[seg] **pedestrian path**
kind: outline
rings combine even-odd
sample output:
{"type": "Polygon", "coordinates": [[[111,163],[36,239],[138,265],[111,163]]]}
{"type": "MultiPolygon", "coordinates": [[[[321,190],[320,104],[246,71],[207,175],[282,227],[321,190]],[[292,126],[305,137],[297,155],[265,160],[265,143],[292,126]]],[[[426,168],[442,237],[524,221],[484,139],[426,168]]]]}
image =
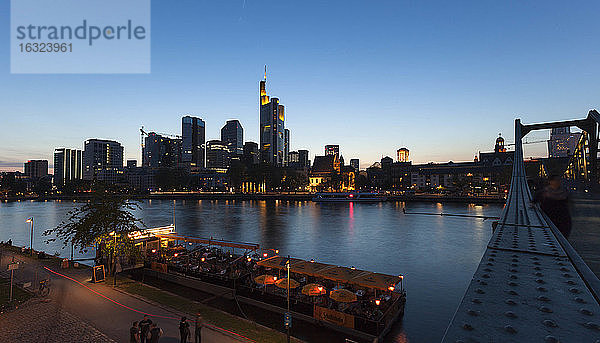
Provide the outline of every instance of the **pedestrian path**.
{"type": "Polygon", "coordinates": [[[35,342],[58,343],[70,342],[87,343],[116,343],[116,341],[110,338],[91,325],[72,314],[63,310],[53,302],[46,302],[39,299],[34,299],[25,303],[16,310],[0,315],[0,342],[8,343],[35,342]]]}
{"type": "MultiPolygon", "coordinates": [[[[160,343],[170,343],[179,342],[178,319],[181,314],[163,307],[158,306],[119,291],[104,283],[95,284],[90,282],[91,274],[89,268],[59,270],[59,272],[85,285],[85,287],[73,281],[53,274],[44,269],[43,262],[4,250],[0,265],[0,270],[6,271],[6,265],[14,260],[20,262],[18,270],[15,274],[15,282],[19,283],[30,282],[36,283],[44,278],[51,277],[51,290],[49,298],[52,306],[44,310],[50,312],[49,308],[55,308],[58,314],[66,313],[65,318],[77,318],[95,328],[109,339],[118,342],[128,342],[129,329],[133,321],[138,321],[142,319],[143,315],[132,310],[133,309],[154,315],[153,320],[165,331],[160,343]],[[113,300],[108,302],[106,298],[113,300]]],[[[0,327],[5,325],[3,318],[0,322],[0,327]]],[[[38,341],[45,341],[45,337],[41,337],[38,341]]],[[[48,337],[55,333],[47,332],[48,337]]]]}

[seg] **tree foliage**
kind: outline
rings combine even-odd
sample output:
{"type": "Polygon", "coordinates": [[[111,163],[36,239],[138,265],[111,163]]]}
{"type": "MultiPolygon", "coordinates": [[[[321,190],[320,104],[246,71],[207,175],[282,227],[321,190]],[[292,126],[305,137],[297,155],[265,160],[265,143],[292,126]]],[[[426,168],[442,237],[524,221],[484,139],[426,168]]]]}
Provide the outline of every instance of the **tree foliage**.
{"type": "Polygon", "coordinates": [[[121,254],[125,254],[132,248],[128,233],[142,229],[144,226],[143,222],[134,215],[133,211],[140,208],[138,201],[129,199],[122,195],[101,189],[93,192],[92,197],[87,203],[70,211],[59,225],[44,232],[44,236],[54,236],[47,241],[61,240],[66,245],[71,244],[82,252],[98,243],[103,248],[121,254]],[[117,247],[114,246],[115,234],[117,238],[117,247]]]}

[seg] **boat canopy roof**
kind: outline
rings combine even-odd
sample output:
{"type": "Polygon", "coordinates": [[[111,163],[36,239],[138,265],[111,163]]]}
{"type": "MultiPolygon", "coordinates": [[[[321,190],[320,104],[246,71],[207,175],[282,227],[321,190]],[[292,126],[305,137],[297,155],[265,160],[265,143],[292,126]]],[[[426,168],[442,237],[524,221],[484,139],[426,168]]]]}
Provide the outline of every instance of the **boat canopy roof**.
{"type": "Polygon", "coordinates": [[[180,235],[174,234],[156,234],[155,237],[162,239],[178,240],[180,241],[210,245],[225,247],[238,248],[250,250],[257,250],[260,248],[259,244],[221,240],[201,238],[180,235]]]}
{"type": "MultiPolygon", "coordinates": [[[[308,261],[295,258],[290,258],[290,271],[297,274],[301,274],[334,281],[336,282],[356,285],[362,287],[381,290],[388,290],[392,287],[395,287],[401,280],[399,276],[390,275],[372,272],[322,263],[308,261]]],[[[286,270],[287,257],[274,256],[264,260],[258,261],[257,264],[264,267],[286,270]]]]}

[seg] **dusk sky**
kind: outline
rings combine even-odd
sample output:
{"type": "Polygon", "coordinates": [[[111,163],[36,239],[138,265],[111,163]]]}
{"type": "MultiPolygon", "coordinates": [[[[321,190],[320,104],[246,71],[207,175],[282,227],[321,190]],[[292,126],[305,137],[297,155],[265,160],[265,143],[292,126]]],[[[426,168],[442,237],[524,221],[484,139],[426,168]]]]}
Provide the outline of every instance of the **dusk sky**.
{"type": "MultiPolygon", "coordinates": [[[[208,139],[219,139],[220,129],[228,119],[239,119],[244,127],[244,141],[258,141],[258,83],[263,76],[264,64],[268,65],[267,92],[286,106],[286,127],[291,130],[291,150],[308,149],[312,160],[315,154],[322,155],[324,144],[339,144],[344,159],[359,158],[363,168],[404,146],[410,149],[412,162],[439,162],[472,160],[478,151],[490,151],[499,132],[511,143],[515,117],[527,123],[585,117],[589,109],[597,108],[600,97],[600,30],[595,18],[600,11],[599,1],[578,2],[552,1],[525,2],[491,1],[380,1],[245,1],[153,0],[151,74],[142,75],[10,75],[9,1],[0,2],[0,17],[5,34],[0,35],[0,95],[0,170],[21,170],[27,159],[51,159],[55,147],[82,148],[85,138],[111,138],[124,144],[126,159],[140,159],[140,125],[151,131],[181,134],[181,116],[191,114],[205,119],[208,139]]],[[[526,156],[546,156],[545,144],[533,144],[526,147],[526,156]]],[[[529,140],[547,138],[547,132],[533,132],[529,140]]]]}

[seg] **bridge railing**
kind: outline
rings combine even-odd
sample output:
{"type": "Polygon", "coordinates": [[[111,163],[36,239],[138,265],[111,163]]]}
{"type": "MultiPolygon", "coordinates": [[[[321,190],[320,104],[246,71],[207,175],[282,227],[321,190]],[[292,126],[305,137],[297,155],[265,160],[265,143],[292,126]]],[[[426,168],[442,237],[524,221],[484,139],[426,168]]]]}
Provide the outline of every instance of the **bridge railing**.
{"type": "Polygon", "coordinates": [[[550,220],[537,206],[532,204],[524,167],[522,144],[523,135],[530,131],[531,127],[524,128],[517,118],[515,122],[515,157],[510,192],[502,215],[470,284],[443,338],[444,342],[594,342],[600,338],[600,311],[599,298],[600,282],[550,220]]]}

